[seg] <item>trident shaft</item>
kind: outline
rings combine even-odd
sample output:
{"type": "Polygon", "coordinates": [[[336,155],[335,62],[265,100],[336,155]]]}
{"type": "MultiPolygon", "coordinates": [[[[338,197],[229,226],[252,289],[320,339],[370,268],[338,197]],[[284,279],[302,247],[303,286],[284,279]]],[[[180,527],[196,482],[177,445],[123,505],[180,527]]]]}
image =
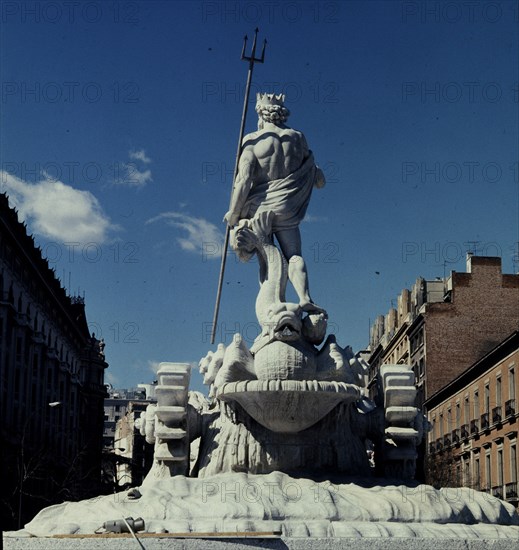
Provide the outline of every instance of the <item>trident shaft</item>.
{"type": "MultiPolygon", "coordinates": [[[[239,161],[242,150],[242,144],[247,114],[251,83],[254,65],[256,63],[264,63],[265,50],[267,41],[264,40],[261,57],[257,58],[256,54],[257,36],[260,29],[256,28],[250,56],[246,56],[245,53],[248,37],[245,35],[241,56],[241,60],[248,61],[249,65],[247,79],[240,129],[238,142],[230,204],[232,203],[232,194],[234,193],[235,183],[239,168],[239,161]]],[[[218,283],[217,293],[212,326],[211,339],[211,344],[214,344],[222,289],[228,247],[230,234],[230,227],[227,223],[222,254],[221,265],[218,283]]]]}

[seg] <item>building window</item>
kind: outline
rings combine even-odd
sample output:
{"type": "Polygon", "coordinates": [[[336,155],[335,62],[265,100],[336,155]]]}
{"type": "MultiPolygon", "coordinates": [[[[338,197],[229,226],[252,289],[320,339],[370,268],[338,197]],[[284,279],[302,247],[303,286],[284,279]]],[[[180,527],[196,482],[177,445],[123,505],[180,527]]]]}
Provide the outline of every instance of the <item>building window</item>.
{"type": "Polygon", "coordinates": [[[510,448],[510,459],[511,477],[511,481],[512,483],[516,483],[518,478],[517,463],[517,458],[516,445],[512,445],[510,448]]]}
{"type": "Polygon", "coordinates": [[[472,485],[470,475],[470,459],[471,458],[467,457],[464,462],[464,486],[470,487],[472,485]]]}
{"type": "Polygon", "coordinates": [[[443,416],[443,414],[440,414],[439,419],[439,423],[440,437],[443,438],[444,434],[443,416]]]}
{"type": "Polygon", "coordinates": [[[490,453],[487,453],[485,457],[486,480],[486,489],[487,491],[491,490],[492,485],[491,464],[491,460],[490,453]]]}
{"type": "Polygon", "coordinates": [[[514,400],[515,398],[515,371],[512,367],[509,371],[509,396],[510,400],[514,400]]]}
{"type": "Polygon", "coordinates": [[[499,375],[496,380],[496,406],[499,407],[502,405],[502,387],[501,378],[499,375]]]}
{"type": "Polygon", "coordinates": [[[499,448],[497,455],[498,460],[497,464],[498,470],[498,486],[502,486],[504,482],[504,477],[503,456],[503,450],[499,448]]]}
{"type": "Polygon", "coordinates": [[[485,413],[489,413],[490,411],[490,391],[489,384],[486,384],[484,390],[484,399],[485,413]]]}
{"type": "Polygon", "coordinates": [[[461,424],[461,415],[460,402],[456,403],[456,424],[455,429],[460,428],[461,424]]]}
{"type": "Polygon", "coordinates": [[[476,391],[474,391],[474,418],[477,420],[479,420],[480,413],[479,400],[479,393],[476,389],[476,391]]]}
{"type": "Polygon", "coordinates": [[[464,400],[464,423],[468,425],[470,422],[470,408],[469,399],[467,395],[464,400]]]}
{"type": "Polygon", "coordinates": [[[481,485],[480,474],[480,464],[479,457],[476,457],[474,461],[474,481],[473,479],[474,485],[475,490],[479,490],[481,485]]]}

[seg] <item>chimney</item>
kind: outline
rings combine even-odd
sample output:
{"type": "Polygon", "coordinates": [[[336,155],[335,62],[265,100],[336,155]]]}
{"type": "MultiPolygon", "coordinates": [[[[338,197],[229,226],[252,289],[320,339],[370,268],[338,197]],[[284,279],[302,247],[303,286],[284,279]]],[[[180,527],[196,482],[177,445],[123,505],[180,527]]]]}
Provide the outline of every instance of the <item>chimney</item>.
{"type": "Polygon", "coordinates": [[[466,273],[471,273],[472,271],[472,261],[473,253],[471,252],[467,252],[466,261],[466,273]]]}

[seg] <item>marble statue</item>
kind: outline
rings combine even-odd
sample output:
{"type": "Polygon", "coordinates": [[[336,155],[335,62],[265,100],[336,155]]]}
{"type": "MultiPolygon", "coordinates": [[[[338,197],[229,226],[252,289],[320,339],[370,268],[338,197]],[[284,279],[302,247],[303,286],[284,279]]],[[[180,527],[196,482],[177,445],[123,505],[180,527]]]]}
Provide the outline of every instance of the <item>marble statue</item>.
{"type": "Polygon", "coordinates": [[[299,298],[299,305],[303,311],[324,311],[314,304],[310,296],[306,266],[302,254],[299,226],[305,215],[313,188],[321,188],[326,184],[322,170],[315,164],[313,156],[302,133],[289,127],[285,124],[290,112],[284,105],[284,95],[266,94],[257,94],[258,131],[245,135],[229,211],[223,217],[230,226],[235,228],[232,243],[233,247],[242,258],[250,251],[247,242],[241,235],[241,229],[249,226],[248,222],[263,213],[272,213],[271,225],[265,238],[271,240],[274,234],[288,265],[288,276],[299,298]]]}

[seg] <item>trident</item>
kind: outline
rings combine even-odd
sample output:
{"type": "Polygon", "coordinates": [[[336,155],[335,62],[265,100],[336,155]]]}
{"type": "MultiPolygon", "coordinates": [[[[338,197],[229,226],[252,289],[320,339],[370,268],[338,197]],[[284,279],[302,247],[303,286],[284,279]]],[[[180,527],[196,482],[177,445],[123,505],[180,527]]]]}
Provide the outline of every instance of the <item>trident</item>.
{"type": "MultiPolygon", "coordinates": [[[[250,56],[246,56],[245,52],[248,38],[245,34],[241,56],[241,60],[249,61],[248,73],[240,129],[237,150],[234,172],[233,183],[231,194],[231,204],[235,186],[235,181],[238,174],[239,166],[239,161],[242,149],[242,143],[244,131],[248,108],[248,103],[254,63],[264,63],[265,50],[267,41],[264,40],[261,56],[260,58],[255,58],[256,52],[257,36],[260,29],[256,28],[250,56]]],[[[227,251],[229,242],[230,232],[230,227],[227,223],[223,248],[216,300],[211,335],[211,344],[214,344],[218,316],[224,275],[227,251]]]]}

